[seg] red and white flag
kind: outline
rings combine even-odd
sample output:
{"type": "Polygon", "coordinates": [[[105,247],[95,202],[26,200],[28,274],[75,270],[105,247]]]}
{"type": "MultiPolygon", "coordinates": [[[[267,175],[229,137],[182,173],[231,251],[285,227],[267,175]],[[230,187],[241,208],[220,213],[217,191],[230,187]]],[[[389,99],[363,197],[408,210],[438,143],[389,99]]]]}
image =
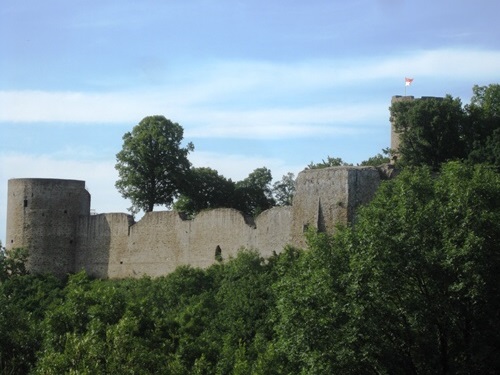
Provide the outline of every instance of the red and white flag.
{"type": "Polygon", "coordinates": [[[413,80],[413,78],[409,78],[405,77],[405,86],[410,86],[412,84],[413,80]]]}

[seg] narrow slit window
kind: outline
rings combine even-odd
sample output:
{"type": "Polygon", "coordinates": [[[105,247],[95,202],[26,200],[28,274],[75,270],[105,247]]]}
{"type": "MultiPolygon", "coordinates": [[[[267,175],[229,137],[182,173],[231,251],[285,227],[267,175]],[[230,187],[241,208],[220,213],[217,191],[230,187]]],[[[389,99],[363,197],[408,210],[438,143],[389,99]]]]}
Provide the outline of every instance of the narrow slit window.
{"type": "Polygon", "coordinates": [[[24,201],[24,206],[25,208],[28,207],[28,201],[26,198],[24,201]]]}

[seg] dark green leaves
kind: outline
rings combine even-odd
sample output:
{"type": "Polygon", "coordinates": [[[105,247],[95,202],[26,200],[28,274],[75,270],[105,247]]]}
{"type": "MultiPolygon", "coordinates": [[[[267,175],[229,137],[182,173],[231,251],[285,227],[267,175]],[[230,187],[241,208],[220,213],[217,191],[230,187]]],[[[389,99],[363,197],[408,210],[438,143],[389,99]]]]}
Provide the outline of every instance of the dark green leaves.
{"type": "Polygon", "coordinates": [[[137,212],[141,210],[152,211],[155,205],[164,205],[168,207],[185,187],[187,183],[186,176],[190,167],[190,163],[187,158],[188,153],[195,148],[190,142],[186,147],[181,147],[181,142],[183,138],[183,129],[179,124],[174,123],[162,116],[150,116],[145,118],[129,132],[124,135],[122,149],[117,155],[117,163],[115,167],[119,174],[119,179],[116,183],[117,188],[124,198],[129,198],[132,202],[131,212],[137,212]]]}
{"type": "Polygon", "coordinates": [[[465,160],[475,163],[487,163],[500,166],[500,85],[492,84],[488,86],[474,86],[470,104],[463,107],[459,98],[453,98],[448,95],[443,98],[424,98],[413,100],[395,101],[390,108],[391,118],[400,137],[398,159],[402,165],[419,166],[426,165],[436,170],[446,161],[457,160],[465,160]]]}

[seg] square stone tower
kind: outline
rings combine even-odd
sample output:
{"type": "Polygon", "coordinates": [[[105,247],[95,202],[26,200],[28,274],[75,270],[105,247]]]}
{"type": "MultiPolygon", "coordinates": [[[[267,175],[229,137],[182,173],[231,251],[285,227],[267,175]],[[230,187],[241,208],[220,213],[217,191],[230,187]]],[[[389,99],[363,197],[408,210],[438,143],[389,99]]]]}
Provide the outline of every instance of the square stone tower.
{"type": "Polygon", "coordinates": [[[381,181],[381,172],[375,167],[364,167],[342,166],[317,169],[310,169],[300,172],[296,181],[296,190],[293,202],[292,213],[292,243],[297,246],[305,246],[304,234],[310,227],[320,232],[334,233],[337,225],[355,222],[355,211],[360,205],[368,203],[373,197],[381,181]]]}

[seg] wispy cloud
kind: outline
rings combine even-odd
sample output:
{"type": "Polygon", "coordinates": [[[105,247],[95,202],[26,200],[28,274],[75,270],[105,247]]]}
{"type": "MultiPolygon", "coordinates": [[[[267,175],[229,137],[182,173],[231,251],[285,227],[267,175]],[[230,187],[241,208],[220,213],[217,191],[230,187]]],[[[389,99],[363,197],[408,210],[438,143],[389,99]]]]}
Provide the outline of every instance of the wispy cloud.
{"type": "Polygon", "coordinates": [[[214,62],[197,69],[186,66],[185,70],[173,71],[165,87],[148,90],[144,88],[126,91],[97,93],[91,92],[5,91],[0,91],[0,122],[32,122],[97,123],[135,123],[146,115],[161,114],[181,123],[192,136],[207,137],[277,137],[318,136],[353,131],[352,125],[373,118],[385,119],[387,115],[387,98],[369,98],[365,96],[368,87],[380,86],[381,82],[398,81],[407,74],[429,79],[435,77],[474,82],[483,79],[499,79],[500,52],[472,50],[431,50],[417,53],[353,63],[349,61],[337,60],[305,61],[287,64],[281,63],[236,61],[214,62]],[[328,98],[334,101],[314,103],[314,97],[329,90],[338,92],[344,90],[352,98],[357,98],[357,103],[343,102],[342,98],[328,98]],[[272,97],[272,109],[269,103],[272,97]]]}
{"type": "Polygon", "coordinates": [[[299,138],[358,134],[365,131],[360,122],[365,126],[375,120],[385,121],[386,115],[386,102],[375,104],[371,103],[355,105],[308,106],[303,108],[277,109],[263,109],[240,111],[210,111],[203,113],[204,118],[191,114],[185,114],[192,123],[200,124],[186,129],[186,138],[232,138],[255,139],[268,139],[299,138]],[[205,118],[209,119],[208,123],[205,118]]]}

